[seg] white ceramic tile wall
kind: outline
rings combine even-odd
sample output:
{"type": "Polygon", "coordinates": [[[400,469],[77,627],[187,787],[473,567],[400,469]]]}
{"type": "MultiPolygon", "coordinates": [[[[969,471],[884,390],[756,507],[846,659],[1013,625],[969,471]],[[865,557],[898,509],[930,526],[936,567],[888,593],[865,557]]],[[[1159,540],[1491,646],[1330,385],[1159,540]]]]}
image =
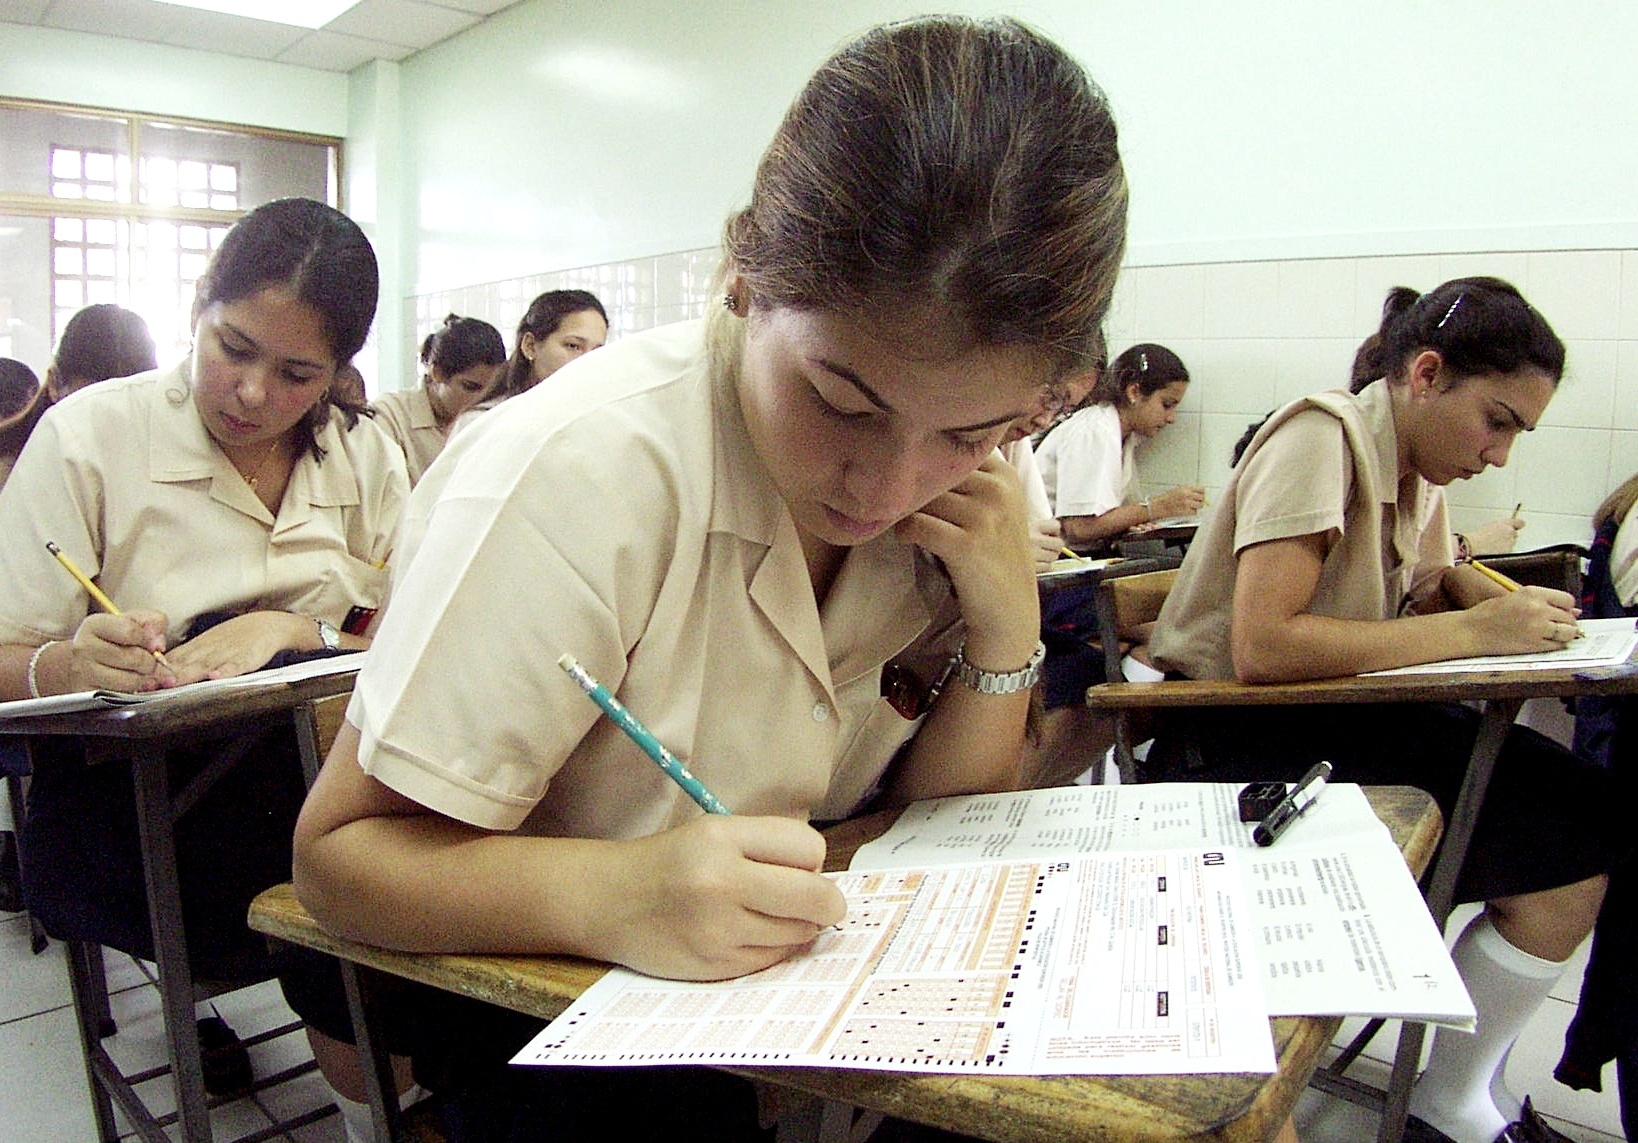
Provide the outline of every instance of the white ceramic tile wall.
{"type": "MultiPolygon", "coordinates": [[[[1125,267],[1122,272],[1107,327],[1112,353],[1140,340],[1168,344],[1187,362],[1196,380],[1177,423],[1150,446],[1142,464],[1144,486],[1152,492],[1186,479],[1218,492],[1227,476],[1230,449],[1248,423],[1298,395],[1343,384],[1356,345],[1376,328],[1386,291],[1400,284],[1426,289],[1455,276],[1489,273],[1513,281],[1542,310],[1568,345],[1569,363],[1564,383],[1537,432],[1520,439],[1508,468],[1453,486],[1448,493],[1455,525],[1468,528],[1523,504],[1523,547],[1587,540],[1590,514],[1606,492],[1638,469],[1638,249],[1486,253],[1125,267]]],[[[717,256],[714,249],[695,249],[466,287],[410,299],[408,316],[418,342],[450,311],[481,317],[500,327],[510,346],[518,318],[536,293],[553,288],[586,288],[598,294],[610,313],[612,338],[703,313],[717,256]]]]}

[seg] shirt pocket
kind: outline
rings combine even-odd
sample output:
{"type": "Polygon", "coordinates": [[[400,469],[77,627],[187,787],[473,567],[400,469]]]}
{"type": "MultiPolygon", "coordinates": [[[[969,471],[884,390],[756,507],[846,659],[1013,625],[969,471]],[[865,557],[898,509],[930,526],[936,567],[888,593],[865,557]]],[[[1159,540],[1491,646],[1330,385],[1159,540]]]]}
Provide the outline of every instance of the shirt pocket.
{"type": "Polygon", "coordinates": [[[362,625],[356,621],[355,611],[375,611],[384,600],[390,573],[387,569],[344,553],[335,553],[309,589],[303,593],[296,610],[311,617],[325,619],[339,628],[362,631],[362,625]]]}

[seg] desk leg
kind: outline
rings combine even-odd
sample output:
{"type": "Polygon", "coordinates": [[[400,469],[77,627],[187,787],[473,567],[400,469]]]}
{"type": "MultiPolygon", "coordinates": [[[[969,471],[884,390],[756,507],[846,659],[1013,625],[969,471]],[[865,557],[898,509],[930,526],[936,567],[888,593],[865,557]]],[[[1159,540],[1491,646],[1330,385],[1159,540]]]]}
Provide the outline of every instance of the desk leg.
{"type": "Polygon", "coordinates": [[[855,1108],[848,1104],[814,1095],[794,1107],[779,1119],[776,1131],[776,1143],[860,1143],[868,1138],[881,1123],[883,1115],[862,1110],[855,1122],[855,1108]]]}
{"type": "Polygon", "coordinates": [[[160,993],[178,1108],[185,1143],[213,1143],[195,1020],[193,981],[183,927],[167,763],[162,749],[154,757],[143,744],[132,744],[129,762],[133,772],[141,846],[159,976],[160,993]]]}
{"type": "Polygon", "coordinates": [[[364,1064],[364,1081],[377,1143],[394,1143],[401,1135],[401,1116],[391,1056],[376,1034],[383,1024],[371,1012],[371,1002],[357,964],[344,958],[337,958],[346,994],[357,1050],[364,1064]]]}
{"type": "MultiPolygon", "coordinates": [[[[1470,758],[1425,894],[1428,908],[1441,932],[1451,912],[1454,892],[1497,757],[1523,702],[1519,699],[1487,701],[1470,758]]],[[[1408,1021],[1403,1023],[1384,1104],[1377,1143],[1399,1143],[1403,1134],[1409,1096],[1416,1076],[1427,1025],[1408,1021]]]]}

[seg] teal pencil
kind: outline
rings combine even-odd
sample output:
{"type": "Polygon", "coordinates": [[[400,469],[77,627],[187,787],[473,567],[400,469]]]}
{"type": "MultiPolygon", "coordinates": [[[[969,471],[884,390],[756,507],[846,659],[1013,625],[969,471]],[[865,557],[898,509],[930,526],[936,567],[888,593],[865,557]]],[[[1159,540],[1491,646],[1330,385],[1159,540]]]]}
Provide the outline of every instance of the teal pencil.
{"type": "Polygon", "coordinates": [[[709,813],[727,814],[731,812],[610,692],[587,672],[570,654],[563,654],[557,663],[612,720],[675,782],[699,805],[709,813]]]}

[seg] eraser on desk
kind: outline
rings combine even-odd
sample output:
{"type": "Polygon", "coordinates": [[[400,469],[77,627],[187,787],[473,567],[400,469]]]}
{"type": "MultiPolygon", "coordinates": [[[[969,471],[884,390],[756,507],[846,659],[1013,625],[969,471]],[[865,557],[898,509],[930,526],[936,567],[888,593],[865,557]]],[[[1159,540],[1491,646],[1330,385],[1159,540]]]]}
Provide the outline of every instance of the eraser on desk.
{"type": "Polygon", "coordinates": [[[1262,822],[1284,799],[1289,791],[1286,783],[1279,781],[1255,781],[1244,786],[1238,796],[1239,817],[1242,822],[1262,822]]]}

